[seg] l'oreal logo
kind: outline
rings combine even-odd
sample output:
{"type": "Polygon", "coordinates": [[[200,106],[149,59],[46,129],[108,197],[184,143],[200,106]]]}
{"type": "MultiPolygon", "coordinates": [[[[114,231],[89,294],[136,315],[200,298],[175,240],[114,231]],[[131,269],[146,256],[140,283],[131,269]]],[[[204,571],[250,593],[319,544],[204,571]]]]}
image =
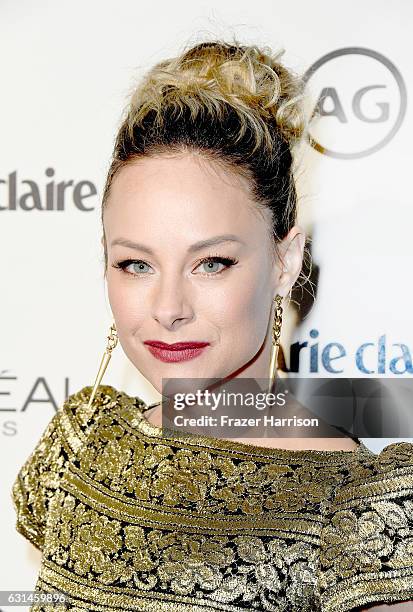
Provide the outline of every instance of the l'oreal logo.
{"type": "Polygon", "coordinates": [[[19,210],[26,211],[64,211],[67,205],[72,204],[79,210],[83,212],[93,211],[95,207],[90,199],[97,195],[97,189],[93,182],[86,180],[81,180],[77,182],[73,180],[65,180],[57,181],[53,178],[55,174],[54,168],[48,167],[44,172],[48,180],[43,187],[36,181],[29,179],[19,179],[16,170],[8,174],[7,178],[0,178],[0,211],[4,210],[13,211],[19,210]]]}

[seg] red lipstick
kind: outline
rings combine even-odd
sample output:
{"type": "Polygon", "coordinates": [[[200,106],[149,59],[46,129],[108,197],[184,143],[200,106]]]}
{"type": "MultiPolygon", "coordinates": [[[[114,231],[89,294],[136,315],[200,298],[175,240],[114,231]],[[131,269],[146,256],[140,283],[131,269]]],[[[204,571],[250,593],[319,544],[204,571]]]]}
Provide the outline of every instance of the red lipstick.
{"type": "Polygon", "coordinates": [[[177,362],[189,360],[199,356],[210,343],[208,342],[197,342],[193,341],[189,342],[180,342],[169,344],[160,341],[152,340],[144,342],[153,356],[158,359],[164,362],[177,362]]]}

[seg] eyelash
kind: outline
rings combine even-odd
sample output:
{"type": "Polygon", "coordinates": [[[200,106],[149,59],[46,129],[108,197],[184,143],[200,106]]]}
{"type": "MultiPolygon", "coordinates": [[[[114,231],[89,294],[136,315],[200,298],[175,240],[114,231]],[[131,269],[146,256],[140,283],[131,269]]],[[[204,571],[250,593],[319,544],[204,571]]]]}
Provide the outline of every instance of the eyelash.
{"type": "MultiPolygon", "coordinates": [[[[202,274],[202,276],[216,276],[222,273],[238,263],[238,260],[231,257],[223,257],[218,254],[214,254],[206,257],[201,260],[197,263],[196,268],[205,263],[215,262],[224,264],[227,267],[219,272],[211,273],[210,274],[206,273],[202,274]]],[[[133,259],[125,259],[112,264],[112,267],[123,270],[122,271],[126,274],[133,276],[137,276],[144,275],[144,273],[140,274],[135,274],[131,272],[127,272],[126,269],[129,265],[143,263],[149,265],[145,261],[141,260],[133,259]]]]}

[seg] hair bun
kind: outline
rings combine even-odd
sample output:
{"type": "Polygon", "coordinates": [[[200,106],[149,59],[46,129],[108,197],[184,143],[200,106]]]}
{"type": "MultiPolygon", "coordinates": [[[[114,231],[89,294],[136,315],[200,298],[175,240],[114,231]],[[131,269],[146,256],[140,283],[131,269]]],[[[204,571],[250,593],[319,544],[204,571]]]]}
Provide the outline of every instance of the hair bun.
{"type": "Polygon", "coordinates": [[[271,150],[275,136],[270,134],[266,125],[275,122],[279,133],[290,147],[301,139],[306,129],[306,120],[303,104],[304,81],[279,61],[285,51],[282,49],[274,54],[266,47],[249,46],[212,41],[198,44],[179,56],[165,60],[155,65],[146,75],[132,96],[129,117],[134,126],[151,110],[157,110],[160,119],[162,108],[169,104],[180,107],[184,104],[193,110],[194,119],[201,105],[192,103],[191,99],[198,98],[208,110],[219,114],[229,105],[255,125],[259,122],[260,129],[253,130],[255,134],[263,136],[266,140],[266,144],[271,150]]]}

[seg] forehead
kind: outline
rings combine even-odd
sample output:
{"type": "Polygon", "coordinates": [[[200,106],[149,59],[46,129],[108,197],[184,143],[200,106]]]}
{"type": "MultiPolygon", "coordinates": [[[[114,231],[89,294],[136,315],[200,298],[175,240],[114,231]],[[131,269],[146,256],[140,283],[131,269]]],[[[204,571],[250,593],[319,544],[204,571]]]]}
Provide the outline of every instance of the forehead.
{"type": "Polygon", "coordinates": [[[172,189],[182,192],[182,196],[189,192],[193,196],[199,193],[199,199],[217,191],[221,192],[227,197],[231,195],[238,197],[243,193],[245,200],[250,198],[250,185],[246,178],[217,162],[207,158],[201,154],[189,153],[177,155],[169,155],[165,154],[154,157],[144,157],[130,162],[118,171],[113,180],[108,200],[114,200],[121,193],[122,197],[138,195],[144,196],[148,190],[152,198],[166,190],[172,189]]]}
{"type": "Polygon", "coordinates": [[[165,155],[154,157],[145,157],[124,166],[114,177],[104,212],[104,221],[107,232],[116,233],[128,229],[132,232],[148,235],[156,234],[160,238],[159,232],[168,228],[181,229],[181,240],[190,231],[191,239],[195,236],[202,240],[208,234],[218,228],[223,232],[232,232],[237,231],[245,235],[255,229],[261,233],[268,228],[268,219],[258,207],[251,194],[251,186],[247,179],[215,162],[199,155],[186,154],[177,156],[165,155]]]}

